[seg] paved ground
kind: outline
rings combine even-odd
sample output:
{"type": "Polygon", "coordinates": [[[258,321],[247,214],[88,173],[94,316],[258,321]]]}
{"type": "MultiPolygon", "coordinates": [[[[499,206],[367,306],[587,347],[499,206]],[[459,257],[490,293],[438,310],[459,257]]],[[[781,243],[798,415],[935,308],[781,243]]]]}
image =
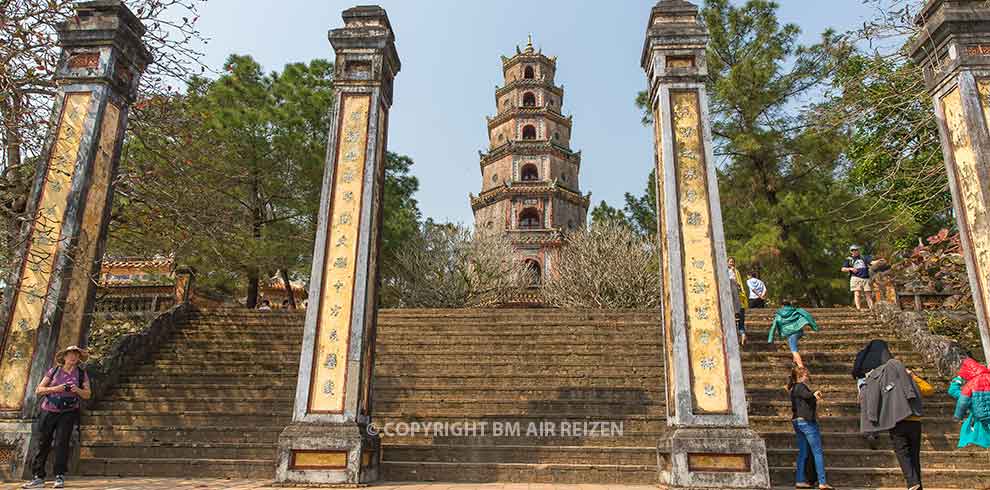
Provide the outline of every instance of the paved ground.
{"type": "MultiPolygon", "coordinates": [[[[139,478],[100,478],[96,479],[71,479],[66,482],[67,489],[98,490],[128,490],[132,489],[151,490],[191,489],[212,490],[287,490],[287,487],[272,487],[270,481],[246,480],[139,478]]],[[[455,483],[380,483],[366,488],[377,490],[658,490],[653,486],[633,486],[589,484],[585,485],[574,485],[507,483],[459,484],[455,483]]],[[[20,487],[21,483],[0,483],[0,490],[12,490],[20,487]]],[[[886,490],[884,489],[856,489],[843,487],[843,490],[886,490]]],[[[779,490],[792,490],[792,487],[779,487],[779,490]]],[[[51,482],[45,487],[51,489],[51,482]]],[[[302,487],[289,487],[298,490],[302,487]]]]}

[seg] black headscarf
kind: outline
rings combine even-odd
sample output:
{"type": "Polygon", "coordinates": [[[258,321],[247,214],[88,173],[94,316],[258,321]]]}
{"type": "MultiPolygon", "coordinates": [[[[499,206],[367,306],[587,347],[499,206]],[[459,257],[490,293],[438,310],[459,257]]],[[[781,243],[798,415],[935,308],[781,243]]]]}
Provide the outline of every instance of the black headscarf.
{"type": "Polygon", "coordinates": [[[868,372],[884,364],[893,357],[886,342],[882,340],[871,340],[857,355],[852,372],[853,378],[858,379],[864,378],[868,372]]]}

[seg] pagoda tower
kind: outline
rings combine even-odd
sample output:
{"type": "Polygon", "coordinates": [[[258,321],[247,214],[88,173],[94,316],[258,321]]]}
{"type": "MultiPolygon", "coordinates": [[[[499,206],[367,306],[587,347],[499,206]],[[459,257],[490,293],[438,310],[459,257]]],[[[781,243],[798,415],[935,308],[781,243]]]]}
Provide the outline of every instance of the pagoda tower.
{"type": "Polygon", "coordinates": [[[590,194],[582,196],[579,184],[581,154],[570,149],[572,117],[563,115],[563,87],[555,84],[556,58],[546,56],[534,48],[531,36],[525,50],[516,49],[515,57],[502,57],[504,85],[496,88],[495,97],[497,107],[496,116],[487,118],[490,144],[488,151],[479,151],[482,180],[482,190],[479,196],[469,195],[477,229],[503,232],[510,236],[520,260],[524,261],[543,278],[553,271],[553,250],[561,246],[563,234],[584,226],[590,202],[590,194]]]}

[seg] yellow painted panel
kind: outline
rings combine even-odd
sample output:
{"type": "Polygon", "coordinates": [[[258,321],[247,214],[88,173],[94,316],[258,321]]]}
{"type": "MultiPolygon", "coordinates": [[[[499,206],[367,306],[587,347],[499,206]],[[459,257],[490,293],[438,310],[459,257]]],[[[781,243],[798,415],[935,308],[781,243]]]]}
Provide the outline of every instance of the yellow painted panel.
{"type": "Polygon", "coordinates": [[[659,220],[658,233],[661,255],[661,265],[663,324],[665,343],[665,350],[666,384],[668,407],[667,411],[670,415],[670,407],[673,403],[675,390],[675,378],[673,352],[670,281],[669,276],[670,267],[669,252],[667,241],[667,224],[663,204],[665,200],[665,178],[663,154],[663,135],[661,115],[660,109],[655,109],[653,115],[654,119],[656,171],[656,181],[658,196],[658,212],[659,220]]]}
{"type": "Polygon", "coordinates": [[[730,411],[724,341],[717,274],[715,268],[715,253],[712,228],[699,96],[696,91],[673,91],[670,96],[674,138],[674,152],[677,165],[681,233],[682,231],[684,296],[694,409],[699,413],[725,413],[730,411]]]}
{"type": "MultiPolygon", "coordinates": [[[[982,296],[984,305],[990,305],[990,249],[990,235],[986,230],[990,229],[988,211],[981,195],[985,190],[981,191],[977,167],[978,161],[964,116],[960,89],[956,87],[942,98],[949,139],[952,147],[954,164],[954,174],[950,177],[955,179],[960,202],[963,208],[960,213],[965,222],[966,233],[973,249],[979,291],[973,292],[982,296]]],[[[990,122],[990,106],[985,102],[990,95],[990,81],[984,80],[978,82],[981,104],[987,121],[990,122]]]]}
{"type": "Polygon", "coordinates": [[[86,299],[94,284],[91,276],[93,260],[95,260],[112,178],[112,165],[120,118],[120,109],[112,103],[108,103],[102,121],[98,145],[87,195],[81,229],[76,247],[73,251],[73,269],[60,330],[58,347],[63,348],[70,345],[77,345],[81,341],[86,299]]]}
{"type": "Polygon", "coordinates": [[[359,238],[361,201],[363,197],[370,102],[370,96],[342,95],[337,152],[334,162],[334,179],[331,197],[330,218],[323,268],[323,281],[320,300],[313,375],[311,379],[309,409],[310,413],[335,413],[343,411],[348,351],[355,282],[357,253],[359,238]]]}
{"type": "Polygon", "coordinates": [[[14,305],[9,321],[0,364],[0,409],[20,409],[26,391],[31,362],[34,354],[36,339],[53,272],[58,245],[62,239],[61,234],[63,221],[84,127],[92,95],[86,92],[66,95],[46,174],[33,225],[28,238],[27,249],[22,265],[20,285],[15,292],[14,305]]]}
{"type": "Polygon", "coordinates": [[[688,453],[688,467],[690,472],[724,472],[747,473],[751,471],[750,462],[750,456],[745,454],[702,454],[688,453]]]}
{"type": "Polygon", "coordinates": [[[346,468],[347,462],[347,451],[293,451],[291,468],[296,469],[296,468],[305,469],[323,469],[346,468]]]}

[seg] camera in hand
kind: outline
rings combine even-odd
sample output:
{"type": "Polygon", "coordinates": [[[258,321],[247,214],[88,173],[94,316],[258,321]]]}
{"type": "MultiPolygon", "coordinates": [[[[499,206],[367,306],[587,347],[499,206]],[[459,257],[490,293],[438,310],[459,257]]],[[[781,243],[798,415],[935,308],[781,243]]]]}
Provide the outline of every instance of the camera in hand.
{"type": "Polygon", "coordinates": [[[66,383],[64,386],[64,391],[69,392],[72,390],[73,386],[73,384],[71,383],[66,383]]]}

